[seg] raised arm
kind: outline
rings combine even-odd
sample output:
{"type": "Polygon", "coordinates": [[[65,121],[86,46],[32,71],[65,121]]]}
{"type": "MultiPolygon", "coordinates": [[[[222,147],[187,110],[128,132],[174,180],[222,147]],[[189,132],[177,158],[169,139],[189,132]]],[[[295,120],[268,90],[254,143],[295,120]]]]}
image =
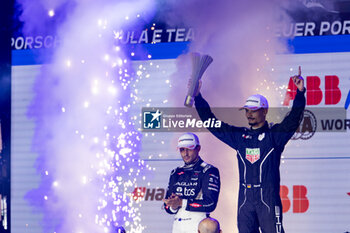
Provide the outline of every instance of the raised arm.
{"type": "Polygon", "coordinates": [[[303,113],[305,108],[306,102],[305,94],[306,90],[304,86],[304,80],[301,76],[301,69],[299,65],[299,74],[292,77],[294,83],[297,87],[297,93],[293,102],[292,110],[284,119],[280,124],[276,124],[272,129],[274,133],[274,137],[276,144],[284,146],[293,135],[298,128],[303,117],[303,113]]]}
{"type": "MultiPolygon", "coordinates": [[[[212,133],[212,134],[225,143],[234,148],[236,148],[236,145],[237,141],[235,138],[236,133],[244,129],[242,128],[234,126],[233,126],[221,121],[221,126],[217,128],[213,127],[206,128],[212,133]]],[[[216,118],[216,117],[212,112],[208,103],[202,96],[199,91],[200,91],[201,85],[201,81],[200,81],[197,94],[195,98],[195,106],[199,116],[203,122],[209,119],[213,119],[216,121],[220,120],[216,118]]]]}

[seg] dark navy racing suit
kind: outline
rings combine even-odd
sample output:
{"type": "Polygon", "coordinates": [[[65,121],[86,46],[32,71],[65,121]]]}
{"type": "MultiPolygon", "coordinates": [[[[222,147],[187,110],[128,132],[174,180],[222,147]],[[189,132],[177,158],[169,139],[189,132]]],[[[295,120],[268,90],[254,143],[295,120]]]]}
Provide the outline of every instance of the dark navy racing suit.
{"type": "MultiPolygon", "coordinates": [[[[298,90],[291,111],[280,124],[276,124],[270,127],[266,121],[264,126],[255,130],[242,127],[235,127],[222,122],[221,127],[217,129],[213,128],[208,128],[216,137],[237,151],[239,170],[240,185],[238,205],[238,228],[240,233],[258,233],[260,226],[262,233],[270,233],[275,232],[280,233],[284,232],[282,225],[282,206],[280,196],[280,175],[279,170],[281,154],[285,146],[297,129],[300,123],[305,105],[305,98],[304,93],[298,90]]],[[[195,99],[195,105],[201,119],[204,121],[210,118],[216,118],[211,111],[210,107],[200,94],[195,99]]]]}
{"type": "Polygon", "coordinates": [[[182,207],[175,210],[165,205],[165,210],[171,214],[175,214],[175,216],[172,233],[197,233],[198,225],[200,221],[209,215],[216,207],[220,190],[220,177],[218,169],[211,165],[206,163],[200,158],[196,163],[182,166],[172,170],[169,181],[168,188],[166,195],[166,199],[170,197],[173,193],[179,196],[182,200],[182,207]]]}

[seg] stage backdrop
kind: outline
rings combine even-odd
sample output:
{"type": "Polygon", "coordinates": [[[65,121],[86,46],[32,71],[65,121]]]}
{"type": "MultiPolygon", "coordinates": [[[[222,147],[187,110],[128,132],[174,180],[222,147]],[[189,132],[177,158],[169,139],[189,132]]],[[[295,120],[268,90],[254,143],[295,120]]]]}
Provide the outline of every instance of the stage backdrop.
{"type": "MultiPolygon", "coordinates": [[[[287,98],[293,96],[293,86],[289,86],[289,78],[300,64],[306,82],[307,114],[299,131],[286,147],[281,164],[281,196],[283,201],[284,223],[286,232],[305,233],[313,232],[334,233],[342,233],[350,231],[350,132],[350,119],[344,115],[330,114],[321,121],[317,120],[319,108],[331,112],[344,108],[349,114],[350,68],[350,49],[335,46],[339,44],[350,44],[350,39],[348,35],[325,37],[299,37],[290,42],[295,52],[277,55],[266,69],[270,74],[268,82],[272,88],[282,87],[280,96],[272,95],[265,87],[264,92],[271,100],[275,107],[291,107],[292,101],[287,98]],[[326,45],[329,51],[323,51],[326,45]]],[[[27,115],[27,111],[33,97],[33,83],[42,66],[35,58],[31,50],[21,50],[14,46],[12,73],[12,97],[11,180],[11,192],[12,196],[11,209],[12,232],[27,232],[38,233],[43,231],[41,227],[42,213],[30,206],[26,198],[27,193],[38,186],[41,177],[36,173],[35,162],[38,154],[32,152],[32,143],[34,123],[27,115]]],[[[151,168],[151,176],[137,187],[128,189],[130,200],[143,203],[140,209],[142,223],[145,227],[144,233],[165,233],[171,231],[172,217],[163,210],[162,204],[171,170],[183,164],[176,147],[176,140],[182,134],[178,132],[142,132],[142,146],[141,157],[151,168]]],[[[144,78],[137,85],[139,97],[148,101],[135,104],[130,111],[140,116],[142,107],[180,107],[167,98],[173,95],[172,80],[177,71],[177,57],[187,45],[187,41],[175,43],[161,43],[153,45],[154,53],[162,54],[148,59],[133,59],[133,68],[144,67],[144,78]]],[[[218,206],[213,216],[219,219],[225,232],[237,232],[236,225],[237,198],[238,182],[236,153],[207,132],[200,132],[199,135],[202,145],[201,157],[219,168],[223,183],[218,206]]],[[[180,100],[184,99],[186,91],[184,87],[176,91],[180,100]]],[[[246,96],[237,96],[242,102],[250,94],[246,96]]],[[[183,79],[182,83],[187,83],[187,77],[176,77],[183,79]]],[[[137,128],[141,128],[141,122],[137,122],[137,128]]],[[[225,100],[228,107],[231,100],[225,100]]]]}

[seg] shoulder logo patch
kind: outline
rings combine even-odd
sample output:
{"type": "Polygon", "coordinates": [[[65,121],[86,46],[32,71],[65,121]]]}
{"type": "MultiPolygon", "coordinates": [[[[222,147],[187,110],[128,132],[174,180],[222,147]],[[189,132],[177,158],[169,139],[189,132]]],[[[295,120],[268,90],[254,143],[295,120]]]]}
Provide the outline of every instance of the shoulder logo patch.
{"type": "Polygon", "coordinates": [[[258,139],[260,141],[262,141],[265,137],[265,133],[261,133],[263,134],[259,134],[258,139]]]}

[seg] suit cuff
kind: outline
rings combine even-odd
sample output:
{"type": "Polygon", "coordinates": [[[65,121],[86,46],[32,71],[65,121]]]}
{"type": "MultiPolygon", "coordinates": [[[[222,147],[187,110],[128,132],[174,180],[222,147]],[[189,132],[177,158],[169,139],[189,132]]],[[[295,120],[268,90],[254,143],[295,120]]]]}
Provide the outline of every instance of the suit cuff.
{"type": "Polygon", "coordinates": [[[179,209],[174,209],[171,207],[169,207],[170,212],[174,213],[174,214],[178,212],[179,209]]]}

